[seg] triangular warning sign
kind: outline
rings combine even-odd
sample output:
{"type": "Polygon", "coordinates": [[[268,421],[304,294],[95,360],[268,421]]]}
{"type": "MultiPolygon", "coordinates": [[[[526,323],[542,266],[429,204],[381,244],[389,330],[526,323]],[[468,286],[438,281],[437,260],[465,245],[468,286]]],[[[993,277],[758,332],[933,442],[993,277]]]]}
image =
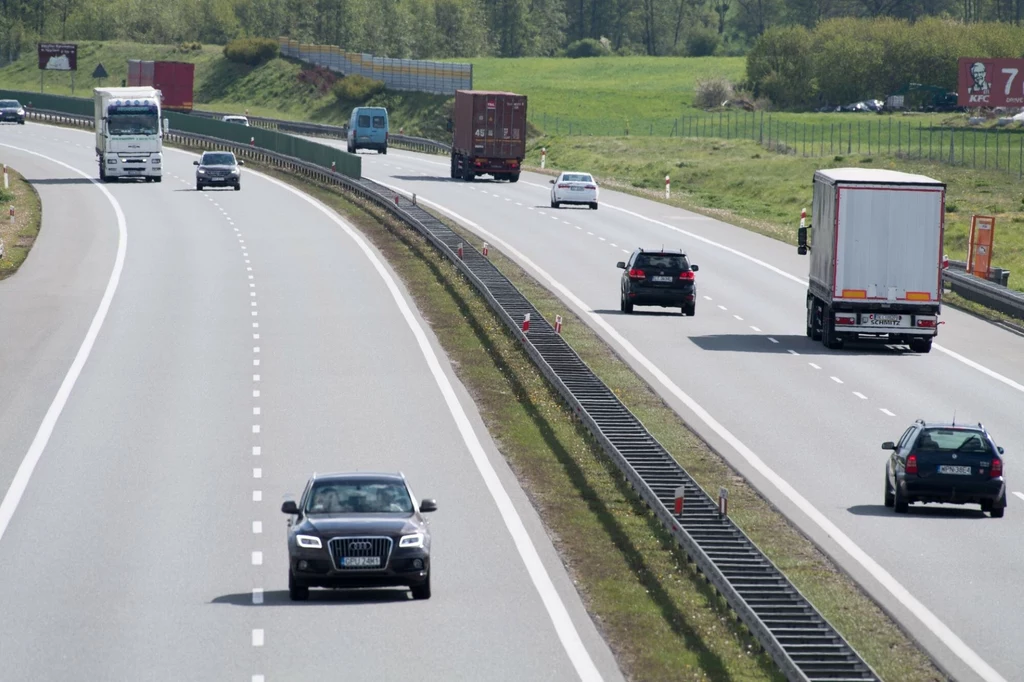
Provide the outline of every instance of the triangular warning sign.
{"type": "Polygon", "coordinates": [[[92,78],[101,79],[109,77],[109,75],[102,64],[103,63],[99,63],[96,68],[92,74],[92,78]]]}

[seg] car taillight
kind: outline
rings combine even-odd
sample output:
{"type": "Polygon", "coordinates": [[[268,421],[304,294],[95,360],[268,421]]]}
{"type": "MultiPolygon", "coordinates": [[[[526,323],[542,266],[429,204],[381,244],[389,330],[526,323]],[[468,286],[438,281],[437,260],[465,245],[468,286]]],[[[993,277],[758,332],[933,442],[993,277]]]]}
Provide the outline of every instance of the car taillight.
{"type": "Polygon", "coordinates": [[[1002,461],[998,458],[993,459],[990,471],[990,477],[994,478],[998,477],[1002,475],[1002,461]]]}
{"type": "Polygon", "coordinates": [[[385,142],[387,143],[389,139],[389,134],[387,131],[385,134],[385,142]]]}
{"type": "Polygon", "coordinates": [[[917,319],[917,327],[935,327],[935,320],[929,319],[917,319]]]}
{"type": "Polygon", "coordinates": [[[629,270],[628,276],[633,279],[642,279],[646,276],[643,270],[634,268],[629,270]]]}
{"type": "Polygon", "coordinates": [[[850,316],[836,315],[836,324],[845,325],[852,325],[856,324],[856,319],[854,316],[850,316]]]}
{"type": "Polygon", "coordinates": [[[559,183],[558,188],[565,189],[570,187],[570,185],[566,184],[560,184],[559,183]]]}
{"type": "Polygon", "coordinates": [[[917,458],[915,454],[912,454],[908,456],[906,463],[905,470],[905,474],[918,474],[918,469],[917,458]]]}
{"type": "Polygon", "coordinates": [[[593,190],[597,189],[596,186],[590,185],[588,185],[584,188],[588,190],[593,190]]]}
{"type": "Polygon", "coordinates": [[[682,280],[692,281],[695,279],[693,271],[687,270],[680,273],[679,279],[682,280]]]}

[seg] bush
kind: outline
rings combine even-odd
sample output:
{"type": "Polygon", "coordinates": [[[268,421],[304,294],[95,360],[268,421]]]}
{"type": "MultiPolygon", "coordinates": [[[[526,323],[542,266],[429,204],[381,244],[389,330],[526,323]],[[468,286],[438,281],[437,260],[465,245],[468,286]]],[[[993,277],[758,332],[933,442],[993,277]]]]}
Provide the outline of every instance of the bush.
{"type": "Polygon", "coordinates": [[[695,94],[694,105],[705,110],[722,106],[724,102],[732,98],[733,94],[733,86],[728,80],[718,77],[698,80],[695,87],[695,94]]]}
{"type": "Polygon", "coordinates": [[[7,204],[13,201],[15,197],[14,193],[11,191],[0,187],[0,203],[7,204]]]}
{"type": "Polygon", "coordinates": [[[332,88],[332,93],[341,102],[364,102],[374,96],[383,93],[386,85],[381,81],[374,80],[357,74],[344,77],[336,81],[332,88]]]}
{"type": "Polygon", "coordinates": [[[202,45],[200,42],[192,41],[187,41],[179,44],[176,48],[178,52],[184,53],[202,50],[202,45]]]}
{"type": "Polygon", "coordinates": [[[778,108],[794,108],[806,106],[814,100],[817,88],[814,73],[815,62],[823,57],[813,54],[810,34],[803,26],[771,27],[758,38],[747,57],[747,79],[755,97],[768,97],[778,108]]]}
{"type": "Polygon", "coordinates": [[[326,67],[316,66],[301,70],[297,75],[297,79],[302,83],[310,85],[316,90],[318,94],[323,95],[331,91],[338,79],[338,75],[326,67]]]}
{"type": "Polygon", "coordinates": [[[720,36],[716,31],[705,28],[698,28],[691,31],[685,38],[686,51],[689,56],[696,57],[710,56],[714,55],[720,44],[720,36]]]}
{"type": "Polygon", "coordinates": [[[256,66],[276,57],[279,50],[279,46],[276,40],[265,38],[243,38],[230,41],[224,48],[223,53],[226,59],[233,62],[256,66]]]}
{"type": "Polygon", "coordinates": [[[567,46],[566,51],[566,56],[570,58],[585,58],[606,56],[610,54],[610,50],[601,42],[595,39],[588,38],[576,41],[567,46]]]}

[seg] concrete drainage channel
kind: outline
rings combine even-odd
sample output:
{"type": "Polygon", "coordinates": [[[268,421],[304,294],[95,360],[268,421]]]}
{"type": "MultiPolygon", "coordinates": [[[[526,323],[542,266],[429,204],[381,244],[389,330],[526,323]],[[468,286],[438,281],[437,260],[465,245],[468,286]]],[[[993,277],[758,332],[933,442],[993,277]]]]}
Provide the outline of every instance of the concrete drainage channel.
{"type": "MultiPolygon", "coordinates": [[[[469,279],[520,342],[534,363],[547,378],[688,556],[734,611],[791,682],[882,682],[879,676],[724,512],[721,500],[715,500],[702,489],[593,372],[517,288],[489,260],[431,214],[398,193],[367,179],[354,180],[298,159],[207,136],[171,132],[168,138],[197,148],[231,150],[238,156],[276,165],[319,182],[329,183],[372,201],[421,233],[469,279]],[[681,514],[675,514],[678,489],[683,490],[681,514]],[[530,323],[526,332],[521,325],[528,314],[530,323]]],[[[32,111],[32,119],[92,128],[92,118],[53,112],[32,111]]]]}

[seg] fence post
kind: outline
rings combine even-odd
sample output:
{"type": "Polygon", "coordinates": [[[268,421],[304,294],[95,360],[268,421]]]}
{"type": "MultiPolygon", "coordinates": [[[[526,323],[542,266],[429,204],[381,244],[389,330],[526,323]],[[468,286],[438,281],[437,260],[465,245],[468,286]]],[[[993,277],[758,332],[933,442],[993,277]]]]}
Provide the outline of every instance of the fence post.
{"type": "MultiPolygon", "coordinates": [[[[852,123],[848,123],[848,139],[847,141],[848,145],[848,149],[847,154],[852,154],[852,123]]],[[[860,125],[858,121],[858,130],[860,130],[860,125]]],[[[858,145],[858,152],[859,150],[859,143],[858,145]]],[[[859,141],[859,135],[858,138],[859,141]]]]}

